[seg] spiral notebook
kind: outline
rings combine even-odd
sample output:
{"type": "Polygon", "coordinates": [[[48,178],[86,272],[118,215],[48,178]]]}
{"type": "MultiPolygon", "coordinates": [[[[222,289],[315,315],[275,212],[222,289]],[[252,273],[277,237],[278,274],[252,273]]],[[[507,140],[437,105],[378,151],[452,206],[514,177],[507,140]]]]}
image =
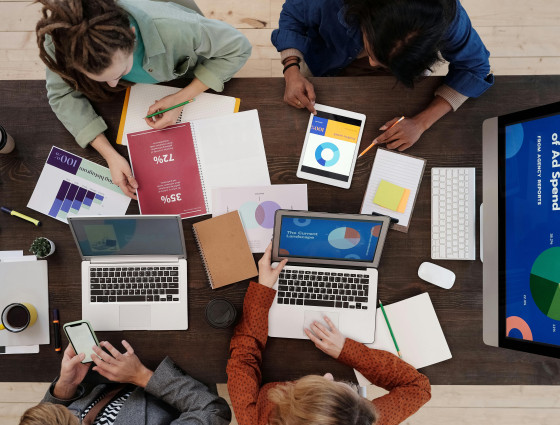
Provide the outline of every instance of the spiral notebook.
{"type": "MultiPolygon", "coordinates": [[[[127,88],[116,143],[126,145],[127,143],[127,134],[151,129],[149,128],[144,119],[149,108],[157,100],[180,91],[180,88],[172,87],[163,85],[143,84],[139,83],[131,87],[127,88]]],[[[232,114],[239,111],[240,99],[228,96],[213,94],[204,92],[195,97],[195,101],[184,107],[177,123],[182,123],[200,119],[232,114]]]]}
{"type": "Polygon", "coordinates": [[[258,272],[237,210],[232,212],[193,224],[193,231],[211,287],[215,289],[256,276],[258,272]]]}
{"type": "Polygon", "coordinates": [[[174,125],[161,130],[149,130],[128,135],[128,147],[133,173],[138,183],[137,195],[141,214],[180,214],[183,219],[212,213],[211,189],[215,187],[234,186],[271,185],[258,115],[256,109],[225,116],[194,121],[187,123],[174,125]]]}

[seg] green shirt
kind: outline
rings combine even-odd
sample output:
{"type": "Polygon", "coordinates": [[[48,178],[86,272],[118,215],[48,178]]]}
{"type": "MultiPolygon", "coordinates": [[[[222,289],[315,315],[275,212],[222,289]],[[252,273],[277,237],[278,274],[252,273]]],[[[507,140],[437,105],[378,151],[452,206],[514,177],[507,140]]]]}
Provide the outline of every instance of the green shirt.
{"type": "Polygon", "coordinates": [[[145,52],[144,45],[140,30],[136,21],[132,16],[129,16],[129,20],[132,28],[134,28],[136,37],[135,46],[133,54],[133,65],[129,73],[123,76],[122,79],[130,82],[151,84],[159,82],[146,71],[142,68],[145,52]]]}
{"type": "MultiPolygon", "coordinates": [[[[215,91],[222,92],[225,83],[244,65],[251,53],[251,45],[244,35],[229,25],[220,21],[202,17],[193,11],[173,3],[157,2],[142,0],[121,0],[117,3],[136,21],[145,49],[142,67],[155,81],[170,81],[181,77],[196,78],[215,91]]],[[[87,98],[81,93],[66,84],[59,75],[47,69],[46,74],[46,84],[48,100],[58,118],[73,135],[80,146],[85,147],[96,137],[107,129],[105,122],[95,111],[87,98]]],[[[54,58],[54,45],[48,37],[45,42],[45,50],[54,58]]]]}

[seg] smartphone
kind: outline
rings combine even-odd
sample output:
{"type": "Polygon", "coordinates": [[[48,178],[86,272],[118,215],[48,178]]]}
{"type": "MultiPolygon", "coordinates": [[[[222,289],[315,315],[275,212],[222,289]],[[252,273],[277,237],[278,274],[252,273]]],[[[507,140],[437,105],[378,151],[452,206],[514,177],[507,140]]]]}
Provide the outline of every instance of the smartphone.
{"type": "Polygon", "coordinates": [[[95,354],[92,348],[94,345],[99,347],[99,343],[90,323],[86,320],[78,321],[67,323],[63,326],[63,329],[76,354],[85,353],[85,357],[82,363],[90,363],[93,361],[91,356],[95,354]]]}

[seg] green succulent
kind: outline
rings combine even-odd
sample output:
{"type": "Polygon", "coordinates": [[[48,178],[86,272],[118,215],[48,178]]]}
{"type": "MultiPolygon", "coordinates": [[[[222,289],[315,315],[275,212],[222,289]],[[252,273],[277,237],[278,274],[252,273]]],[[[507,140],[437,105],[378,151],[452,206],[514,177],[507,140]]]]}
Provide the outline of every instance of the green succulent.
{"type": "Polygon", "coordinates": [[[29,251],[34,254],[38,257],[45,257],[50,253],[51,249],[51,245],[49,240],[43,237],[39,237],[34,240],[30,247],[29,251]]]}

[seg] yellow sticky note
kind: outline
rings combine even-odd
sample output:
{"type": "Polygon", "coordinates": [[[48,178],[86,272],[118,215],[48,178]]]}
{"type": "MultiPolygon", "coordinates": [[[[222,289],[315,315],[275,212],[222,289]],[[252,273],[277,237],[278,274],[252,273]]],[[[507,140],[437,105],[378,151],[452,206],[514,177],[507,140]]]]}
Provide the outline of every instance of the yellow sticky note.
{"type": "Polygon", "coordinates": [[[403,195],[396,211],[400,213],[404,213],[406,208],[407,203],[410,195],[410,189],[405,189],[403,195]]]}
{"type": "Polygon", "coordinates": [[[404,193],[406,189],[394,184],[384,180],[381,180],[373,200],[374,203],[383,207],[389,209],[393,211],[397,211],[401,202],[403,198],[404,193]]]}

